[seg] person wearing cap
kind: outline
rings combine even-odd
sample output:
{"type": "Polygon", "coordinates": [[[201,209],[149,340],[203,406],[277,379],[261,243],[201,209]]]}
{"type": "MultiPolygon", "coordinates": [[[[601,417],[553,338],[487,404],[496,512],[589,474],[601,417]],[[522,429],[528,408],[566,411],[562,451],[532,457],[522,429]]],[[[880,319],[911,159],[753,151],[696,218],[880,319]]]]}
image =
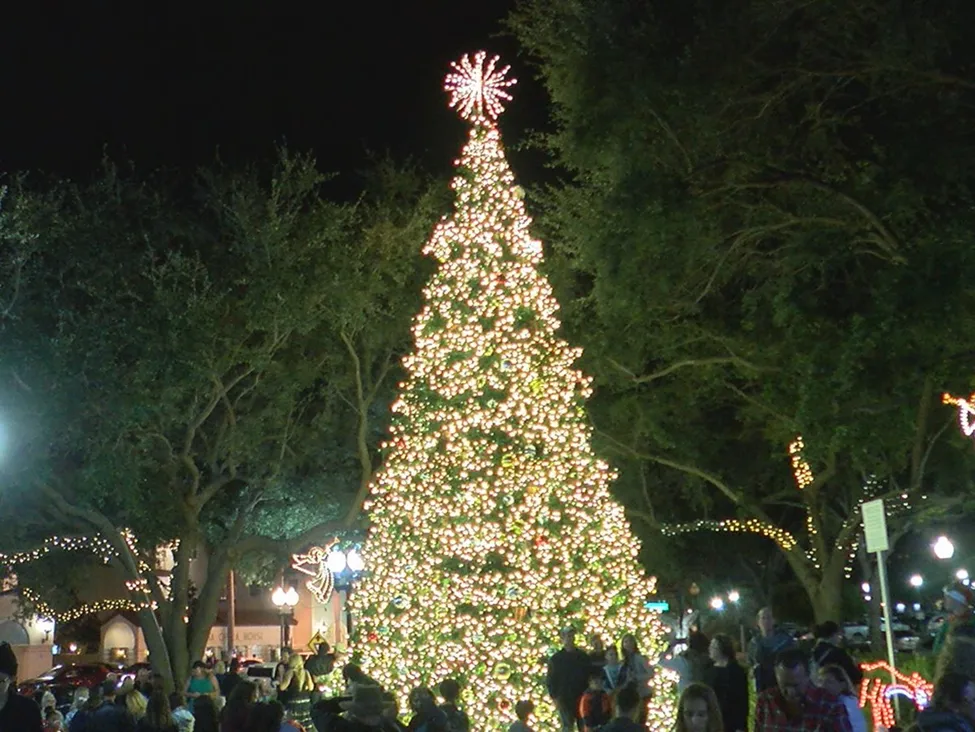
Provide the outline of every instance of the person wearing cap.
{"type": "Polygon", "coordinates": [[[975,626],[975,615],[973,615],[973,607],[975,607],[975,593],[972,588],[960,582],[953,582],[944,588],[943,608],[948,615],[946,620],[939,629],[934,641],[933,649],[936,654],[943,648],[949,633],[961,626],[975,626]]]}
{"type": "Polygon", "coordinates": [[[561,732],[574,732],[579,728],[580,720],[578,715],[580,699],[589,685],[589,676],[592,665],[588,654],[575,645],[576,630],[571,627],[567,627],[562,630],[560,636],[564,647],[553,655],[549,661],[546,682],[548,691],[555,704],[560,720],[561,732]]]}
{"type": "Polygon", "coordinates": [[[363,684],[355,686],[352,699],[339,703],[345,714],[340,715],[325,709],[323,705],[316,705],[312,712],[313,722],[318,732],[400,732],[394,722],[386,715],[389,702],[381,687],[363,684]]]}
{"type": "Polygon", "coordinates": [[[18,662],[11,646],[4,641],[0,646],[0,732],[42,732],[42,722],[40,710],[36,702],[17,693],[15,688],[18,662]]]}

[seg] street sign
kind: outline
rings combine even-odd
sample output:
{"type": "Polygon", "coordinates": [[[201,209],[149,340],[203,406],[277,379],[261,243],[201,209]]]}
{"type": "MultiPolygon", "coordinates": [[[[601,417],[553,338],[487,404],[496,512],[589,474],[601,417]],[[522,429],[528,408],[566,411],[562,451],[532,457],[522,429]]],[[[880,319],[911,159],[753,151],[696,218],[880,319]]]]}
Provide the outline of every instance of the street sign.
{"type": "Polygon", "coordinates": [[[660,601],[656,602],[645,602],[645,609],[652,611],[661,612],[668,612],[670,608],[669,603],[665,601],[660,601]]]}
{"type": "Polygon", "coordinates": [[[883,498],[861,504],[862,515],[868,553],[876,553],[889,550],[889,544],[885,518],[885,510],[883,498]]]}

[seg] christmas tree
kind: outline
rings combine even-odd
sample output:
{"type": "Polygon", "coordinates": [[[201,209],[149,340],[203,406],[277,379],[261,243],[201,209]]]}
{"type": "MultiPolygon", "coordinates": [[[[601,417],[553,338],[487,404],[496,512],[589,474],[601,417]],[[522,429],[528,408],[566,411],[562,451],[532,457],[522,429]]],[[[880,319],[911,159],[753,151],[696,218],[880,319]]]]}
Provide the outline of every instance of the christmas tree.
{"type": "MultiPolygon", "coordinates": [[[[482,52],[455,63],[446,83],[451,103],[472,126],[452,184],[456,197],[456,212],[440,221],[425,249],[440,265],[424,291],[425,306],[414,322],[415,351],[403,362],[408,375],[392,408],[393,421],[384,464],[367,503],[372,525],[362,556],[369,571],[352,597],[358,636],[357,655],[365,671],[404,700],[410,688],[454,677],[466,686],[464,698],[476,729],[496,728],[511,722],[516,701],[532,698],[540,725],[555,724],[544,686],[547,657],[556,649],[559,629],[570,624],[586,636],[597,633],[609,642],[634,632],[651,661],[659,652],[662,625],[643,605],[655,587],[638,564],[639,547],[621,507],[610,495],[611,469],[593,455],[584,409],[591,381],[571,366],[582,352],[556,337],[558,306],[548,282],[539,272],[542,244],[531,237],[521,192],[507,163],[496,121],[513,80],[482,52]]],[[[660,728],[672,721],[662,693],[650,716],[660,728]]]]}

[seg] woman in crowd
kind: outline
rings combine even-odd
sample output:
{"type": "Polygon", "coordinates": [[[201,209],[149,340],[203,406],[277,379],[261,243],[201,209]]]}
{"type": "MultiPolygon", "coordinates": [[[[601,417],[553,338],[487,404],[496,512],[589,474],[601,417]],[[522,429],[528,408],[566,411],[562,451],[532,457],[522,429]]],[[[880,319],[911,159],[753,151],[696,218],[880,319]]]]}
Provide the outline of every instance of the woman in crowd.
{"type": "Polygon", "coordinates": [[[648,712],[647,701],[650,696],[649,680],[652,674],[649,664],[644,656],[640,653],[635,636],[631,634],[625,634],[621,641],[621,647],[623,654],[622,666],[618,681],[620,687],[631,684],[635,687],[642,701],[639,723],[645,726],[648,712]]]}
{"type": "Polygon", "coordinates": [[[193,721],[192,732],[219,732],[219,714],[216,703],[212,698],[206,697],[202,697],[197,700],[193,721]]]}
{"type": "MultiPolygon", "coordinates": [[[[133,719],[137,722],[141,720],[146,714],[148,702],[145,696],[133,687],[124,697],[124,703],[125,707],[133,719]]],[[[167,710],[169,708],[167,699],[167,710]]]]}
{"type": "Polygon", "coordinates": [[[245,732],[248,715],[257,700],[257,686],[249,680],[242,680],[235,688],[222,711],[220,719],[220,732],[245,732]]]}
{"type": "Polygon", "coordinates": [[[709,654],[713,664],[711,671],[711,686],[715,693],[722,716],[725,732],[747,732],[749,693],[747,672],[738,664],[731,638],[724,634],[716,634],[710,643],[709,654]]]}
{"type": "MultiPolygon", "coordinates": [[[[137,732],[178,732],[178,727],[172,715],[168,698],[162,688],[153,691],[146,705],[144,714],[138,721],[137,732]]],[[[135,691],[129,695],[135,694],[141,696],[141,692],[135,691]]]]}
{"type": "Polygon", "coordinates": [[[89,697],[89,689],[85,687],[80,687],[75,689],[72,698],[72,702],[69,710],[65,716],[65,727],[67,727],[79,710],[83,708],[87,702],[89,697]]]}
{"type": "Polygon", "coordinates": [[[724,732],[725,727],[722,718],[716,695],[710,687],[699,683],[692,683],[684,689],[680,696],[674,729],[674,732],[724,732]]]}
{"type": "Polygon", "coordinates": [[[184,693],[191,711],[192,711],[197,698],[207,696],[214,698],[219,695],[219,686],[214,677],[203,661],[197,661],[193,663],[191,674],[185,685],[184,693]]]}
{"type": "Polygon", "coordinates": [[[847,672],[843,667],[837,664],[831,664],[819,669],[818,685],[839,698],[844,703],[853,732],[867,732],[866,720],[858,704],[853,685],[847,672]]]}
{"type": "Polygon", "coordinates": [[[314,682],[309,672],[305,670],[302,656],[297,653],[292,653],[288,661],[288,665],[278,689],[277,699],[283,707],[285,715],[289,720],[294,720],[304,726],[310,726],[312,722],[311,717],[311,693],[314,689],[314,682]]]}

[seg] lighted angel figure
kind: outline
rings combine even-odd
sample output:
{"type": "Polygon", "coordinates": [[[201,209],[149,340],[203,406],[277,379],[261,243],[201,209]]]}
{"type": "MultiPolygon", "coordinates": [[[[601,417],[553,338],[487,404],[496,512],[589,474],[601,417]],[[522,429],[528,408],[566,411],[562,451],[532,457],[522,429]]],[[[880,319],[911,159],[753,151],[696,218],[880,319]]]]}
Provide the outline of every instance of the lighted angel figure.
{"type": "Polygon", "coordinates": [[[325,603],[331,595],[334,585],[334,576],[327,564],[327,560],[334,542],[325,547],[313,547],[305,554],[292,554],[292,568],[312,578],[306,582],[306,587],[310,590],[315,598],[321,603],[325,603]]]}

